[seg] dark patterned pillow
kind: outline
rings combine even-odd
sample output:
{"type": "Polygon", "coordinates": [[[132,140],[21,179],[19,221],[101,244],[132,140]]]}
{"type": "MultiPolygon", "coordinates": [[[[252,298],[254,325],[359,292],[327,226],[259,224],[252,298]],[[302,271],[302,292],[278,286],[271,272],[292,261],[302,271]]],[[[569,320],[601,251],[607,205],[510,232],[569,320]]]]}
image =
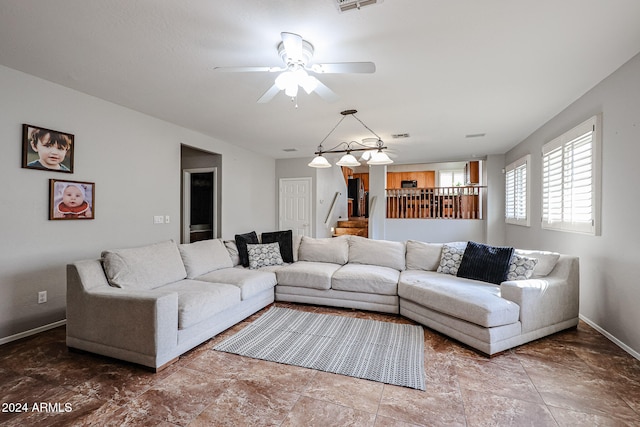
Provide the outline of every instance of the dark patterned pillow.
{"type": "Polygon", "coordinates": [[[245,268],[249,266],[249,262],[247,248],[247,244],[257,244],[259,243],[257,235],[255,231],[253,231],[248,233],[235,235],[235,239],[239,257],[241,266],[242,264],[245,268]]]}
{"type": "Polygon", "coordinates": [[[467,245],[456,276],[497,284],[499,284],[506,279],[510,263],[514,250],[512,247],[497,247],[469,241],[467,245]]]}
{"type": "Polygon", "coordinates": [[[249,262],[249,269],[257,269],[262,267],[279,265],[283,265],[283,260],[280,251],[279,244],[277,243],[257,244],[248,244],[247,247],[249,262]]]}
{"type": "Polygon", "coordinates": [[[294,262],[293,255],[293,239],[292,230],[287,230],[285,231],[263,232],[261,236],[261,241],[263,244],[268,243],[273,243],[277,242],[279,244],[282,260],[287,263],[291,263],[294,262]]]}

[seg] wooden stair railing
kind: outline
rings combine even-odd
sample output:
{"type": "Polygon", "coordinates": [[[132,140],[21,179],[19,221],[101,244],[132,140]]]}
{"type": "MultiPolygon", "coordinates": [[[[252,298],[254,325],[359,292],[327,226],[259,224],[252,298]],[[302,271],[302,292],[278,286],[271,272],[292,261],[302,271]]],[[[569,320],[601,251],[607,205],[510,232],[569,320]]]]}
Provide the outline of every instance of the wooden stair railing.
{"type": "Polygon", "coordinates": [[[386,189],[386,218],[415,218],[424,219],[428,218],[465,219],[482,219],[482,212],[480,201],[487,187],[481,186],[459,186],[453,187],[408,188],[400,189],[386,189]]]}

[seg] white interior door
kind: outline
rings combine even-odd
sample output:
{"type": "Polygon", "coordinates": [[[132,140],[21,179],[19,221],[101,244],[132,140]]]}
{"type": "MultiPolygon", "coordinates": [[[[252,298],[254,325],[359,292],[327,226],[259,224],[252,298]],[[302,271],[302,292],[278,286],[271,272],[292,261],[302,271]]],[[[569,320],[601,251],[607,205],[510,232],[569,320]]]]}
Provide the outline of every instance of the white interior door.
{"type": "Polygon", "coordinates": [[[292,229],[294,235],[299,235],[311,237],[312,231],[312,217],[311,178],[282,178],[279,184],[279,230],[285,230],[292,229]]]}

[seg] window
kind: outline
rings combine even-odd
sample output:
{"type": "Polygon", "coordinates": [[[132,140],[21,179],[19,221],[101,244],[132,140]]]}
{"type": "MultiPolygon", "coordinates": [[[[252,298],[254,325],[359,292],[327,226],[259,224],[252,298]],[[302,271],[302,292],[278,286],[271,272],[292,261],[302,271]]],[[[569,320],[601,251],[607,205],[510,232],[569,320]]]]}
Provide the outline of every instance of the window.
{"type": "Polygon", "coordinates": [[[464,170],[460,169],[461,170],[443,170],[439,171],[439,187],[448,187],[459,186],[464,185],[464,170]]]}
{"type": "Polygon", "coordinates": [[[530,192],[529,187],[530,181],[527,174],[530,161],[530,155],[528,155],[512,163],[505,168],[505,220],[507,223],[526,226],[530,226],[529,203],[530,192]]]}
{"type": "Polygon", "coordinates": [[[542,153],[542,228],[547,229],[577,232],[595,235],[599,234],[599,171],[601,142],[600,141],[600,116],[595,116],[543,146],[542,153]]]}

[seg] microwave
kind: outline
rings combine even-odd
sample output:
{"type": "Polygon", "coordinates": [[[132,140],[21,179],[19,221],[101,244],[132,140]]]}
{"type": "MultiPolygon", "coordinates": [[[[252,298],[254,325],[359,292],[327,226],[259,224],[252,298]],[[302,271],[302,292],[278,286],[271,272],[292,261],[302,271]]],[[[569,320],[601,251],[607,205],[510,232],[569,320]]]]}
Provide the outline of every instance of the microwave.
{"type": "Polygon", "coordinates": [[[417,186],[417,181],[415,180],[402,180],[401,183],[401,188],[416,188],[417,186]]]}

